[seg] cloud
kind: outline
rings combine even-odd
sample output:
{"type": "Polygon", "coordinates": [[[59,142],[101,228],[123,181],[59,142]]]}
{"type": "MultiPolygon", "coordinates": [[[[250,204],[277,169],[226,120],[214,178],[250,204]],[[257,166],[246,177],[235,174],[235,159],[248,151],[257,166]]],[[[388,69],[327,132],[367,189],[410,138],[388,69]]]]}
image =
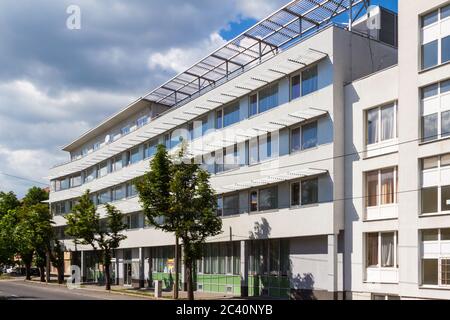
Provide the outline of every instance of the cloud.
{"type": "MultiPolygon", "coordinates": [[[[238,22],[247,18],[257,19],[265,16],[280,6],[280,1],[266,0],[231,0],[227,1],[205,0],[186,1],[178,0],[116,0],[102,1],[80,0],[40,0],[38,4],[33,0],[1,0],[0,5],[0,143],[0,171],[41,181],[50,167],[69,157],[59,149],[107,117],[222,45],[225,41],[220,35],[220,31],[230,28],[230,22],[238,22]],[[81,30],[66,29],[66,8],[73,4],[81,8],[81,30]]],[[[31,183],[0,176],[0,190],[15,190],[21,196],[31,183]]]]}

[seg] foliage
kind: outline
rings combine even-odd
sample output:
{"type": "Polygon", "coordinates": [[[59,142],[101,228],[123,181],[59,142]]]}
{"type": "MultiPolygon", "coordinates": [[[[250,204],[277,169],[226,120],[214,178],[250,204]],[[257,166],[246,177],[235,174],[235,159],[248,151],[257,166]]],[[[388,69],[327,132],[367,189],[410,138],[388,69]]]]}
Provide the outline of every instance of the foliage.
{"type": "Polygon", "coordinates": [[[13,210],[20,206],[20,202],[15,195],[12,191],[7,193],[1,192],[0,193],[0,218],[7,214],[10,210],[13,210]]]}
{"type": "Polygon", "coordinates": [[[120,242],[127,238],[121,232],[127,228],[123,222],[122,217],[122,213],[113,206],[108,204],[105,205],[107,216],[104,225],[102,222],[94,204],[90,198],[90,193],[88,189],[77,204],[73,207],[72,213],[66,216],[67,224],[66,234],[70,236],[74,237],[76,243],[84,245],[90,245],[97,254],[99,261],[104,264],[106,279],[106,288],[110,291],[110,268],[113,251],[120,246],[120,242]]]}
{"type": "Polygon", "coordinates": [[[31,206],[43,203],[41,202],[49,199],[49,193],[45,190],[41,188],[37,187],[33,187],[28,190],[28,191],[26,195],[23,199],[23,205],[27,206],[31,206]]]}
{"type": "Polygon", "coordinates": [[[188,285],[188,298],[193,300],[193,288],[192,269],[194,261],[202,256],[201,249],[207,238],[221,233],[222,221],[216,214],[217,200],[215,193],[209,183],[210,174],[185,157],[185,147],[183,143],[176,159],[170,159],[164,145],[159,145],[155,156],[150,164],[150,171],[146,173],[142,179],[136,181],[140,202],[150,225],[165,232],[172,232],[182,240],[184,248],[184,259],[188,285]]]}

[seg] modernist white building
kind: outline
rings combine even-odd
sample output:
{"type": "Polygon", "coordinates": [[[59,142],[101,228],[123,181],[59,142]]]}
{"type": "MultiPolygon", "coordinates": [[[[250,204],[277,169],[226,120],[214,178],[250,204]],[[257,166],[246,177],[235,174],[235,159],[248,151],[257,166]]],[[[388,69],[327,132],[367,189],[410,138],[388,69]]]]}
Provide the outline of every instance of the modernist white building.
{"type": "Polygon", "coordinates": [[[74,261],[80,264],[84,281],[98,281],[102,276],[89,247],[75,247],[64,235],[65,215],[85,190],[89,189],[100,213],[104,214],[103,203],[112,203],[122,211],[129,228],[114,260],[113,273],[117,283],[130,286],[148,286],[155,280],[163,280],[166,288],[173,284],[174,237],[147,227],[131,180],[146,173],[157,144],[164,144],[175,153],[181,137],[190,142],[190,153],[212,174],[211,183],[218,194],[219,214],[223,220],[223,233],[208,240],[203,259],[197,262],[195,278],[197,291],[247,296],[266,296],[297,299],[369,298],[449,298],[450,266],[450,210],[450,176],[446,167],[450,162],[449,125],[449,66],[450,3],[441,0],[419,1],[400,0],[398,37],[396,14],[373,7],[366,16],[368,1],[296,0],[282,8],[185,71],[123,109],[65,147],[71,160],[50,170],[52,189],[50,200],[56,226],[74,261]]]}

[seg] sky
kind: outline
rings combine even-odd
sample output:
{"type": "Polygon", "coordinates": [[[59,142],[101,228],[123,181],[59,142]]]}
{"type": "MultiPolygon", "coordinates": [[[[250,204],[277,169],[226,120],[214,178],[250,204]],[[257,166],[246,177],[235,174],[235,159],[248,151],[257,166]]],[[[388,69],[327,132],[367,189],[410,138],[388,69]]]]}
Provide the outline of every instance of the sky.
{"type": "MultiPolygon", "coordinates": [[[[46,178],[49,169],[54,165],[68,160],[68,155],[61,148],[101,121],[172,77],[236,36],[289,1],[285,0],[112,0],[1,0],[0,8],[0,191],[13,191],[21,198],[32,185],[44,187],[49,184],[46,178]],[[80,29],[72,30],[67,28],[66,21],[70,15],[66,11],[70,5],[77,5],[81,11],[80,29]]],[[[396,0],[373,0],[374,5],[379,3],[396,12],[396,0]]]]}

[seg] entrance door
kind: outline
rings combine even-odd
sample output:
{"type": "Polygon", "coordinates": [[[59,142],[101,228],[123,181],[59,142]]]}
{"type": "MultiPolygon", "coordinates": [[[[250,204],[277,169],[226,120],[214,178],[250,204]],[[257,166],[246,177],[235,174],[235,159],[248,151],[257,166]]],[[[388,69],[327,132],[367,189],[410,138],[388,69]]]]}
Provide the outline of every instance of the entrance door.
{"type": "Polygon", "coordinates": [[[132,285],[132,264],[130,263],[124,263],[124,285],[132,285]]]}

